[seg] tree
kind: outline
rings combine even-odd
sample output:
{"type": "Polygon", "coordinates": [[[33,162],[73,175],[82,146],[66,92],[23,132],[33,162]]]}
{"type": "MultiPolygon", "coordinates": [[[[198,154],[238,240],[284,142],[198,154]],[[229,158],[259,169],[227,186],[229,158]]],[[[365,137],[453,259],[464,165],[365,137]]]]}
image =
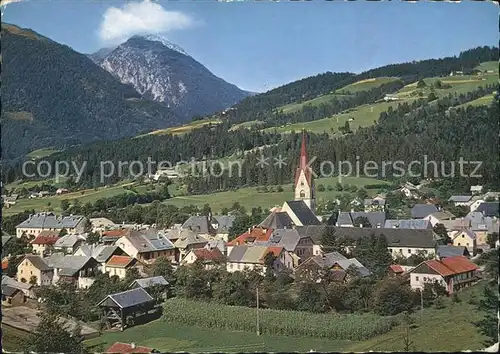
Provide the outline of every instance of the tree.
{"type": "Polygon", "coordinates": [[[235,238],[244,233],[253,225],[253,221],[251,217],[249,215],[245,214],[240,214],[238,215],[237,215],[230,229],[229,230],[229,234],[228,238],[230,242],[232,240],[235,238]]]}
{"type": "Polygon", "coordinates": [[[87,235],[86,242],[91,245],[99,243],[100,239],[100,234],[97,232],[91,232],[87,235]]]}
{"type": "Polygon", "coordinates": [[[424,80],[419,80],[417,84],[417,87],[418,89],[423,88],[427,86],[424,80]]]}
{"type": "Polygon", "coordinates": [[[273,254],[275,253],[269,252],[264,256],[264,265],[266,268],[266,272],[265,270],[266,277],[273,277],[274,275],[274,262],[276,261],[277,257],[277,256],[273,254]]]}
{"type": "Polygon", "coordinates": [[[323,184],[319,184],[317,187],[317,190],[320,192],[324,192],[325,190],[325,188],[323,184]]]}
{"type": "Polygon", "coordinates": [[[87,353],[86,347],[82,344],[81,329],[77,327],[72,333],[67,331],[65,327],[61,323],[61,318],[55,313],[48,311],[39,312],[40,321],[35,331],[27,338],[27,350],[39,353],[87,353]]]}
{"type": "Polygon", "coordinates": [[[497,232],[492,232],[494,233],[489,233],[487,236],[487,243],[490,247],[491,248],[495,248],[496,242],[499,238],[499,233],[497,232]]]}
{"type": "Polygon", "coordinates": [[[174,270],[170,259],[164,256],[160,256],[162,257],[158,257],[152,265],[149,272],[153,276],[162,276],[171,284],[175,283],[175,279],[174,270]]]}
{"type": "Polygon", "coordinates": [[[85,218],[84,231],[85,233],[89,233],[92,232],[93,226],[89,219],[87,218],[85,218]]]}
{"type": "Polygon", "coordinates": [[[374,308],[377,313],[383,316],[395,315],[405,311],[410,311],[413,306],[413,296],[412,291],[407,283],[401,279],[392,277],[386,277],[380,284],[374,295],[374,308]]]}
{"type": "Polygon", "coordinates": [[[66,212],[69,208],[70,204],[68,200],[66,199],[62,199],[64,200],[61,200],[60,204],[60,208],[62,212],[66,212]]]}
{"type": "Polygon", "coordinates": [[[357,192],[356,194],[358,198],[361,198],[359,199],[363,200],[368,198],[368,193],[365,188],[360,188],[357,192]]]}
{"type": "Polygon", "coordinates": [[[317,288],[316,284],[312,282],[304,282],[300,284],[299,289],[298,295],[296,301],[297,310],[302,311],[308,311],[318,313],[325,312],[326,308],[326,303],[325,298],[317,288]]]}
{"type": "Polygon", "coordinates": [[[430,92],[427,99],[430,102],[436,100],[437,98],[436,94],[434,92],[430,92]]]}
{"type": "Polygon", "coordinates": [[[361,216],[358,217],[354,219],[353,224],[355,227],[364,227],[371,228],[372,226],[367,217],[361,216]]]}
{"type": "Polygon", "coordinates": [[[392,262],[392,257],[387,247],[387,241],[384,235],[375,236],[373,233],[371,236],[358,239],[356,243],[356,247],[354,248],[352,256],[356,258],[378,278],[383,278],[387,273],[389,266],[392,262]]]}
{"type": "Polygon", "coordinates": [[[33,286],[37,285],[37,277],[33,275],[34,276],[31,276],[29,280],[29,284],[33,285],[33,286]]]}
{"type": "Polygon", "coordinates": [[[448,234],[446,227],[441,223],[437,223],[433,228],[434,233],[435,233],[440,237],[444,245],[451,243],[452,241],[448,234]]]}
{"type": "Polygon", "coordinates": [[[68,234],[68,230],[67,232],[66,228],[62,228],[60,231],[58,236],[61,237],[62,237],[68,234]]]}
{"type": "Polygon", "coordinates": [[[201,215],[207,216],[211,215],[211,209],[209,204],[208,203],[204,205],[202,210],[201,215]]]}

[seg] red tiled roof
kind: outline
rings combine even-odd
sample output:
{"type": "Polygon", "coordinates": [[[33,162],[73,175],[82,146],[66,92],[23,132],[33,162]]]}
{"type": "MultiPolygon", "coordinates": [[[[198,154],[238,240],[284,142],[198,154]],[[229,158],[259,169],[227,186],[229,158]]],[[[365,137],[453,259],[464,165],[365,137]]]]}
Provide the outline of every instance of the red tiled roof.
{"type": "Polygon", "coordinates": [[[196,255],[197,259],[205,261],[214,261],[221,260],[224,258],[222,253],[221,252],[218,248],[215,248],[211,250],[203,248],[199,248],[197,249],[193,249],[193,253],[196,255]]]}
{"type": "Polygon", "coordinates": [[[106,264],[106,266],[120,267],[125,267],[135,259],[128,256],[123,256],[113,255],[108,261],[106,264]]]}
{"type": "Polygon", "coordinates": [[[262,257],[261,261],[264,261],[266,255],[270,253],[272,253],[274,256],[279,257],[283,249],[283,247],[277,247],[273,246],[275,247],[268,247],[266,251],[262,257]]]}
{"type": "Polygon", "coordinates": [[[248,242],[252,243],[255,241],[268,241],[273,231],[272,229],[268,229],[257,227],[250,230],[250,232],[246,232],[226,244],[229,246],[245,245],[248,242]]]}
{"type": "Polygon", "coordinates": [[[60,238],[57,236],[47,236],[39,235],[31,242],[32,244],[43,245],[52,245],[56,243],[56,241],[60,238]]]}
{"type": "Polygon", "coordinates": [[[463,273],[476,270],[479,268],[477,265],[470,261],[464,256],[456,256],[452,257],[447,257],[440,261],[436,260],[430,260],[423,262],[426,264],[437,272],[443,276],[449,276],[463,273]]]}
{"type": "Polygon", "coordinates": [[[400,265],[392,264],[394,265],[390,265],[390,269],[395,273],[403,273],[404,271],[404,270],[400,265]]]}
{"type": "Polygon", "coordinates": [[[116,342],[105,352],[108,353],[121,353],[119,354],[126,353],[150,353],[155,349],[151,348],[142,346],[135,346],[135,348],[132,348],[132,345],[126,343],[116,342]]]}
{"type": "Polygon", "coordinates": [[[127,229],[119,229],[117,230],[112,230],[104,231],[102,235],[108,237],[120,237],[128,233],[130,231],[127,229]]]}

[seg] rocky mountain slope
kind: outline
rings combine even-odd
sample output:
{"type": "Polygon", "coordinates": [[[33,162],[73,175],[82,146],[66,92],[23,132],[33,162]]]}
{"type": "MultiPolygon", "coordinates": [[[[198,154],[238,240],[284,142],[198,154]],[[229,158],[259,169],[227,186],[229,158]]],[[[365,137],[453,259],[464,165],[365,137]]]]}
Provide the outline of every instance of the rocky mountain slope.
{"type": "Polygon", "coordinates": [[[140,132],[167,127],[182,122],[177,116],[164,105],[142,99],[132,86],[123,84],[84,55],[40,35],[33,31],[2,23],[2,120],[2,159],[11,159],[20,157],[32,150],[50,146],[61,147],[101,140],[107,140],[134,135],[140,132]]]}
{"type": "Polygon", "coordinates": [[[183,49],[159,36],[147,35],[149,36],[135,36],[106,54],[106,50],[102,50],[90,56],[95,62],[119,79],[123,83],[132,85],[144,98],[163,103],[177,114],[188,119],[195,115],[206,115],[230,107],[250,94],[214,75],[205,67],[187,54],[183,49]]]}

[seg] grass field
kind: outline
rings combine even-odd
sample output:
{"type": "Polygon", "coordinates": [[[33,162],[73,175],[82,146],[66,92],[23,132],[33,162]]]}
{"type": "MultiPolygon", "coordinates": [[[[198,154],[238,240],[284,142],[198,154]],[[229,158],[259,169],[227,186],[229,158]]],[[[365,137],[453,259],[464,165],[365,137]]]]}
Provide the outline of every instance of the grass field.
{"type": "Polygon", "coordinates": [[[62,151],[62,150],[57,149],[53,148],[41,148],[43,149],[38,149],[33,151],[26,155],[30,159],[38,159],[49,156],[55,153],[62,151]]]}
{"type": "Polygon", "coordinates": [[[294,131],[300,131],[305,128],[308,132],[319,133],[327,132],[331,134],[335,134],[338,133],[338,128],[344,126],[346,121],[353,117],[354,120],[349,122],[351,130],[355,131],[358,128],[373,125],[374,121],[378,120],[380,113],[386,111],[390,107],[396,108],[398,104],[405,102],[410,103],[415,99],[405,99],[405,100],[389,102],[381,102],[373,104],[360,106],[348,112],[344,112],[331,117],[313,121],[291,124],[284,126],[267,128],[266,131],[275,131],[279,133],[286,133],[294,131]]]}
{"type": "Polygon", "coordinates": [[[335,97],[341,98],[342,97],[348,97],[349,95],[340,94],[336,93],[330,93],[313,99],[298,103],[294,103],[290,104],[277,108],[278,112],[280,109],[284,113],[292,113],[298,111],[307,105],[316,106],[317,106],[323,103],[326,103],[335,97]]]}
{"type": "Polygon", "coordinates": [[[138,138],[150,135],[164,135],[168,134],[173,135],[181,135],[202,127],[206,125],[213,124],[220,124],[222,120],[216,119],[205,119],[196,121],[180,126],[157,130],[153,131],[149,133],[140,135],[135,138],[138,138]]]}
{"type": "Polygon", "coordinates": [[[364,91],[368,91],[369,90],[391,82],[399,81],[400,79],[396,77],[377,77],[379,78],[374,78],[362,80],[351,84],[341,88],[335,92],[341,94],[346,92],[353,93],[364,91]]]}
{"type": "Polygon", "coordinates": [[[495,61],[492,61],[488,62],[484,62],[477,66],[476,68],[480,70],[485,70],[497,72],[499,71],[499,62],[495,61]]]}
{"type": "Polygon", "coordinates": [[[468,102],[458,106],[458,107],[477,106],[488,106],[493,102],[494,96],[495,95],[491,94],[479,98],[475,100],[468,102]]]}
{"type": "Polygon", "coordinates": [[[262,121],[256,120],[252,120],[254,121],[250,121],[237,124],[232,126],[229,130],[232,131],[240,129],[248,129],[254,126],[257,126],[263,123],[262,121]]]}
{"type": "MultiPolygon", "coordinates": [[[[292,184],[282,185],[284,192],[279,192],[259,193],[255,187],[241,188],[235,191],[213,193],[205,195],[179,196],[169,199],[163,203],[174,205],[178,207],[193,205],[200,207],[207,203],[211,206],[213,212],[219,212],[224,208],[229,208],[237,201],[248,210],[252,208],[261,206],[264,209],[282,205],[284,201],[293,200],[294,196],[292,188],[292,184]]],[[[374,179],[361,177],[343,177],[341,183],[344,184],[355,185],[359,188],[368,184],[382,184],[387,182],[374,179]]],[[[316,190],[316,198],[318,203],[333,199],[340,194],[348,193],[349,192],[330,191],[326,190],[322,192],[316,190]]],[[[329,185],[333,186],[339,181],[337,177],[319,178],[315,181],[316,185],[322,184],[326,187],[329,185]]],[[[369,194],[375,195],[377,190],[367,190],[369,194]]]]}
{"type": "MultiPolygon", "coordinates": [[[[251,332],[208,329],[165,322],[160,319],[145,325],[130,328],[122,332],[106,333],[102,336],[85,342],[93,351],[103,351],[116,341],[130,342],[155,348],[163,352],[172,351],[205,352],[307,352],[311,350],[323,352],[339,351],[344,352],[392,351],[403,351],[404,345],[403,340],[407,326],[402,325],[394,328],[387,333],[362,341],[332,340],[307,337],[294,337],[262,335],[258,336],[251,332]]],[[[485,337],[479,334],[472,323],[482,318],[475,306],[467,302],[473,292],[479,298],[483,285],[479,284],[459,293],[460,303],[452,305],[449,298],[444,299],[445,309],[426,308],[422,315],[419,311],[412,315],[416,326],[410,330],[410,339],[414,344],[413,351],[447,351],[478,350],[485,347],[484,343],[485,337]]]]}

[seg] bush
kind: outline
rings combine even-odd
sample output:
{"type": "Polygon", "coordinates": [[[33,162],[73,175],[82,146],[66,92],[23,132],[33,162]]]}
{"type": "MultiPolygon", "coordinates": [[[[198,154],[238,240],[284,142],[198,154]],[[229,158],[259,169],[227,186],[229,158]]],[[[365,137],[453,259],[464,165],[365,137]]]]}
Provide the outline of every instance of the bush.
{"type": "MultiPolygon", "coordinates": [[[[332,314],[312,314],[308,312],[262,309],[259,313],[262,333],[273,335],[280,335],[303,336],[351,340],[364,340],[387,332],[392,328],[399,324],[399,317],[395,316],[389,317],[383,317],[372,314],[356,315],[343,315],[332,317],[332,314]]],[[[225,330],[234,330],[254,332],[256,328],[256,308],[223,305],[215,303],[208,303],[177,298],[173,298],[165,301],[163,320],[169,323],[177,323],[208,328],[215,328],[225,330]]]]}

